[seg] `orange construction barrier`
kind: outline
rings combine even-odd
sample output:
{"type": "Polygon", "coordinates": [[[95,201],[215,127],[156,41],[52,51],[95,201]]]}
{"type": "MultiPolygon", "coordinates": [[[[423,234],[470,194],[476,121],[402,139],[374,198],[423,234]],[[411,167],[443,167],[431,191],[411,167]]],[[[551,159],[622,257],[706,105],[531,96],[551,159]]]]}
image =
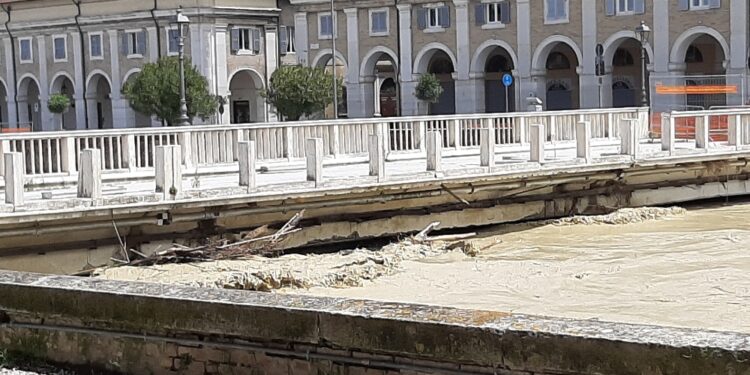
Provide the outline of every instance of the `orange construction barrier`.
{"type": "MultiPolygon", "coordinates": [[[[719,142],[728,140],[728,125],[729,119],[727,115],[721,116],[710,116],[709,137],[711,141],[719,142]]],[[[696,117],[689,117],[685,118],[679,118],[675,119],[675,139],[695,139],[696,121],[696,117]]],[[[653,138],[659,138],[661,135],[661,113],[654,113],[651,117],[651,122],[650,133],[653,138]]]]}
{"type": "Polygon", "coordinates": [[[26,133],[31,132],[31,128],[25,127],[23,128],[4,128],[0,129],[0,133],[26,133]]]}

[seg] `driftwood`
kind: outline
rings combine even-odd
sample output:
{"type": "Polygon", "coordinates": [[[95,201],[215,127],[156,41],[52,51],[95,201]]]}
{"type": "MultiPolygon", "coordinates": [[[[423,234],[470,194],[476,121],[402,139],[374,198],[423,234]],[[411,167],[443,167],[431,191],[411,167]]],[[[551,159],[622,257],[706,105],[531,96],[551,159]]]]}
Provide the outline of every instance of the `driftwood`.
{"type": "Polygon", "coordinates": [[[240,241],[229,243],[225,241],[215,241],[196,247],[190,247],[175,243],[167,250],[159,251],[147,256],[130,248],[129,253],[135,257],[128,256],[127,261],[113,258],[118,265],[139,266],[148,266],[158,264],[203,262],[221,260],[234,260],[256,255],[269,255],[278,252],[278,245],[289,235],[302,229],[297,227],[304,215],[304,210],[294,215],[281,229],[272,234],[267,226],[262,226],[246,234],[240,241]]]}
{"type": "Polygon", "coordinates": [[[432,231],[436,230],[440,223],[441,222],[432,222],[426,227],[421,231],[412,237],[412,240],[417,243],[427,243],[437,241],[441,241],[448,242],[461,240],[473,237],[475,237],[477,234],[473,232],[471,233],[447,235],[433,236],[432,237],[428,236],[432,231]]]}

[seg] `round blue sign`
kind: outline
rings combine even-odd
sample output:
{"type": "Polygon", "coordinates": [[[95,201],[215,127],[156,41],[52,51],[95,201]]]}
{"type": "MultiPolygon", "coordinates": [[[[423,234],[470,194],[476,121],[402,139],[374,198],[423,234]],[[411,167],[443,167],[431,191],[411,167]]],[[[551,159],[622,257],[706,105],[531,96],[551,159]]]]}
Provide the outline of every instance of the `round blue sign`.
{"type": "Polygon", "coordinates": [[[502,82],[505,87],[508,87],[512,85],[513,83],[513,77],[511,74],[505,73],[502,78],[502,82]]]}

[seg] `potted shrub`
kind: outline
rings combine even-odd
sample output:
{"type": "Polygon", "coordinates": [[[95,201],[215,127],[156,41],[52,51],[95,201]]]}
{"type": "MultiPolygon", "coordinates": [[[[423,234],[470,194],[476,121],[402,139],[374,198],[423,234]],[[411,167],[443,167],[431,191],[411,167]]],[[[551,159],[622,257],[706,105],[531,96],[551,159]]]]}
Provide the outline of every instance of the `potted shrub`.
{"type": "Polygon", "coordinates": [[[64,119],[62,115],[63,113],[67,112],[71,105],[71,100],[67,95],[60,93],[55,94],[51,95],[48,101],[48,109],[53,113],[60,117],[60,129],[64,129],[64,125],[63,123],[64,119]]]}
{"type": "Polygon", "coordinates": [[[416,98],[423,102],[430,103],[437,103],[444,90],[443,89],[440,82],[434,74],[428,73],[430,74],[424,74],[420,76],[418,83],[415,89],[415,94],[416,98]]]}

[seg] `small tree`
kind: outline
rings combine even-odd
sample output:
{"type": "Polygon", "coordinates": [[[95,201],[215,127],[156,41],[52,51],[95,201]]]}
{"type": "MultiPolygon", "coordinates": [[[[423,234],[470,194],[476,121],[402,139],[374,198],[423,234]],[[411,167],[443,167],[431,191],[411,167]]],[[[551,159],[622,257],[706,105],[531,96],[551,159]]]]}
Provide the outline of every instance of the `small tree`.
{"type": "Polygon", "coordinates": [[[70,98],[66,95],[61,93],[58,93],[51,95],[48,101],[48,109],[53,113],[57,114],[61,114],[68,110],[71,104],[70,98]]]}
{"type": "Polygon", "coordinates": [[[418,84],[415,89],[415,96],[420,100],[431,103],[436,103],[443,92],[443,89],[437,77],[433,74],[430,73],[421,75],[419,79],[418,84]]]}
{"type": "MultiPolygon", "coordinates": [[[[146,64],[138,75],[128,81],[123,88],[123,92],[129,101],[132,108],[141,113],[155,116],[170,126],[177,123],[180,113],[180,90],[179,59],[175,57],[160,58],[156,63],[146,64]]],[[[207,81],[187,59],[185,65],[186,98],[188,115],[191,119],[198,117],[205,120],[217,110],[217,98],[209,93],[207,81]]]]}
{"type": "MultiPolygon", "coordinates": [[[[307,116],[325,110],[326,106],[333,102],[333,75],[320,68],[313,68],[296,65],[286,65],[278,68],[273,74],[268,85],[268,89],[263,91],[262,95],[270,105],[274,107],[276,112],[288,120],[297,121],[303,116],[307,116]]],[[[339,77],[337,82],[339,98],[342,94],[342,81],[339,77]]]]}

